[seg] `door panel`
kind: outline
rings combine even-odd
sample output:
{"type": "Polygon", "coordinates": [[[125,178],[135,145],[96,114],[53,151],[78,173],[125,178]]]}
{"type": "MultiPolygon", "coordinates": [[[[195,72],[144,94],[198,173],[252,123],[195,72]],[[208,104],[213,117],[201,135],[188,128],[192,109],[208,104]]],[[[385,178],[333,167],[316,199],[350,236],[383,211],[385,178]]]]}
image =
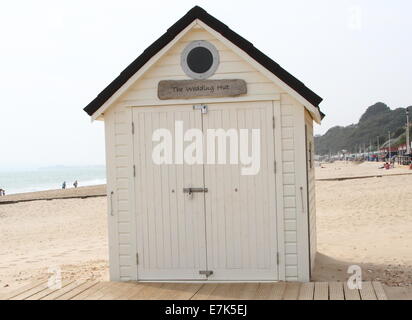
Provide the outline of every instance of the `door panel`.
{"type": "Polygon", "coordinates": [[[169,129],[172,134],[174,145],[175,121],[183,121],[184,130],[191,128],[202,129],[201,114],[193,110],[191,106],[174,107],[151,107],[133,108],[133,121],[135,126],[134,143],[134,159],[136,167],[135,189],[136,195],[137,238],[139,256],[138,273],[138,280],[204,280],[205,276],[199,274],[199,270],[206,270],[205,222],[204,209],[204,194],[196,192],[191,199],[182,190],[187,187],[204,187],[203,165],[175,164],[174,151],[173,147],[173,164],[156,165],[152,159],[152,149],[160,142],[152,142],[152,133],[159,128],[169,129]]]}
{"type": "MultiPolygon", "coordinates": [[[[133,119],[136,130],[134,137],[134,161],[136,165],[135,190],[136,194],[137,242],[139,255],[138,280],[150,280],[273,281],[278,279],[278,274],[276,258],[277,250],[274,159],[273,112],[272,102],[247,102],[247,103],[208,104],[208,112],[204,114],[199,110],[193,110],[192,105],[156,108],[156,107],[133,108],[133,119]],[[213,164],[197,165],[179,164],[155,165],[152,159],[152,149],[159,142],[152,142],[153,131],[158,128],[169,129],[174,136],[175,121],[184,121],[184,131],[193,128],[203,130],[204,144],[204,159],[206,160],[207,129],[260,129],[261,149],[260,171],[257,175],[251,176],[240,175],[243,164],[213,164]],[[208,193],[194,193],[192,198],[183,192],[183,187],[208,188],[208,193]],[[199,274],[199,270],[210,270],[214,273],[207,278],[199,274]]],[[[229,160],[229,148],[225,158],[229,160]]]]}
{"type": "MultiPolygon", "coordinates": [[[[205,185],[209,191],[205,194],[207,249],[207,269],[213,271],[213,275],[207,279],[213,281],[226,280],[273,281],[278,279],[277,262],[276,211],[275,201],[276,197],[275,188],[274,153],[273,107],[271,102],[249,102],[245,103],[209,105],[208,113],[203,115],[203,129],[206,136],[207,129],[260,129],[261,157],[259,174],[251,176],[241,175],[242,162],[237,165],[231,164],[205,164],[205,185]]],[[[226,159],[229,159],[229,141],[228,139],[226,159]]],[[[249,145],[251,138],[251,134],[249,130],[249,145]]]]}

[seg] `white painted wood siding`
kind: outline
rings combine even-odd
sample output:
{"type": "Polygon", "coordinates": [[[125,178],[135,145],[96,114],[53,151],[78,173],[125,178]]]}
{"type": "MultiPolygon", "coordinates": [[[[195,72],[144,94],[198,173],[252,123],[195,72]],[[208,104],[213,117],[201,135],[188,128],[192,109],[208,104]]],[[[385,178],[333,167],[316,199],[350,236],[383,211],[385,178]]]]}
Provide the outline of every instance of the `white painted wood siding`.
{"type": "Polygon", "coordinates": [[[129,89],[119,100],[119,104],[127,106],[144,106],[157,105],[161,104],[166,105],[187,103],[187,100],[159,100],[157,96],[157,85],[160,80],[179,80],[190,79],[183,71],[180,64],[180,55],[182,51],[191,41],[198,40],[206,40],[212,43],[218,49],[220,57],[220,63],[216,73],[209,79],[244,79],[247,83],[248,92],[247,96],[231,98],[199,98],[203,103],[217,101],[241,101],[242,99],[253,100],[278,100],[281,89],[236,54],[204,29],[194,28],[185,35],[162,57],[133,85],[129,89]]]}
{"type": "Polygon", "coordinates": [[[304,108],[294,99],[287,94],[282,94],[280,107],[281,121],[282,163],[283,193],[284,230],[285,262],[285,281],[308,281],[309,277],[307,256],[308,228],[307,230],[306,185],[305,134],[304,127],[304,108]]]}
{"type": "Polygon", "coordinates": [[[311,267],[312,271],[315,265],[315,261],[317,250],[316,218],[316,206],[315,183],[315,170],[314,157],[315,153],[314,146],[313,121],[311,115],[307,112],[305,112],[305,121],[307,129],[307,137],[308,153],[307,158],[308,162],[308,183],[309,205],[309,228],[310,250],[311,267]],[[312,165],[309,163],[310,159],[312,159],[312,165]],[[311,156],[309,153],[311,150],[311,156]]]}
{"type": "Polygon", "coordinates": [[[133,189],[133,162],[132,145],[131,122],[131,110],[124,108],[114,108],[105,113],[106,143],[107,165],[108,218],[109,224],[109,241],[110,275],[112,280],[122,280],[124,281],[136,279],[137,270],[136,265],[136,240],[135,242],[136,231],[134,227],[135,215],[133,214],[134,198],[130,194],[133,189]]]}

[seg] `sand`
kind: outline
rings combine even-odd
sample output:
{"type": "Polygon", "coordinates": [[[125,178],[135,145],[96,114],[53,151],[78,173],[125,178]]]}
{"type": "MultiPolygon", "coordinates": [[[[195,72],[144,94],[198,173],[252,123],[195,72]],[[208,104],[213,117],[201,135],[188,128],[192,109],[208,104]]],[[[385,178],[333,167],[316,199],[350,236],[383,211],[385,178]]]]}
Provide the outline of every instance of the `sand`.
{"type": "MultiPolygon", "coordinates": [[[[409,169],[405,167],[401,167],[394,170],[385,171],[386,174],[406,174],[401,175],[341,181],[317,181],[316,186],[317,209],[318,253],[317,261],[313,279],[317,281],[347,280],[348,276],[346,272],[349,265],[358,265],[362,267],[364,280],[378,280],[391,287],[405,287],[412,286],[412,176],[409,169]]],[[[340,162],[332,164],[323,164],[324,168],[317,168],[317,178],[372,175],[381,172],[376,163],[364,163],[357,165],[340,162]]]]}
{"type": "Polygon", "coordinates": [[[17,287],[47,274],[49,268],[54,266],[61,267],[63,278],[94,278],[104,280],[108,280],[108,262],[106,210],[106,197],[98,198],[24,202],[13,204],[0,204],[0,292],[17,287]]]}
{"type": "MultiPolygon", "coordinates": [[[[347,280],[347,266],[356,264],[363,268],[363,280],[378,280],[389,286],[388,292],[397,297],[411,297],[412,289],[412,175],[385,176],[389,174],[408,174],[412,172],[405,167],[387,171],[377,169],[381,164],[373,163],[357,164],[339,162],[332,164],[323,164],[324,168],[316,167],[317,179],[375,175],[386,175],[380,178],[372,178],[341,181],[316,181],[317,201],[318,255],[312,280],[321,281],[347,280]]],[[[49,267],[58,266],[62,269],[64,278],[93,278],[101,280],[108,280],[108,261],[106,207],[106,197],[65,199],[47,201],[43,200],[0,205],[0,293],[22,285],[46,274],[49,267]]],[[[66,190],[13,196],[13,201],[46,198],[55,195],[62,197],[71,195],[75,192],[81,192],[81,196],[89,194],[96,194],[97,190],[104,191],[104,186],[97,187],[85,187],[78,191],[70,189],[66,190]]]]}

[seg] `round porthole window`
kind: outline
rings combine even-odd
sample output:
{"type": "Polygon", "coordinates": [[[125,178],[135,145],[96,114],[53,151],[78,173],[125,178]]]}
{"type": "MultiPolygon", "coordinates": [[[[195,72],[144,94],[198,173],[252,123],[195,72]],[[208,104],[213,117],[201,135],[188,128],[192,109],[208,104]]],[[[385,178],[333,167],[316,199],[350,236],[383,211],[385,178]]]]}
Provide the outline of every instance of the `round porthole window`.
{"type": "Polygon", "coordinates": [[[181,60],[181,64],[182,68],[186,74],[190,77],[194,79],[204,79],[208,78],[214,74],[218,67],[219,63],[219,55],[217,50],[214,45],[206,41],[194,41],[187,45],[182,53],[181,60]]]}

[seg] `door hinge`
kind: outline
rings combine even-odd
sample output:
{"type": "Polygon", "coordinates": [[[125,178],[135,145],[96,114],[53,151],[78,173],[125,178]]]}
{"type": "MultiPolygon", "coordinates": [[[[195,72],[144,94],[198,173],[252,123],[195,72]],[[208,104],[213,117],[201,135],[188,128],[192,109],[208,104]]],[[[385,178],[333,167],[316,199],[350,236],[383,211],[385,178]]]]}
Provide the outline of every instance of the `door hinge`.
{"type": "Polygon", "coordinates": [[[133,135],[135,131],[134,122],[132,122],[132,133],[133,135]]]}
{"type": "Polygon", "coordinates": [[[133,176],[136,177],[136,167],[137,166],[133,165],[133,176]]]}
{"type": "Polygon", "coordinates": [[[136,253],[136,263],[138,266],[139,262],[138,253],[136,253]]]}
{"type": "Polygon", "coordinates": [[[200,276],[201,275],[205,275],[207,277],[211,277],[209,276],[213,275],[213,271],[207,270],[203,270],[199,271],[200,276]]]}
{"type": "Polygon", "coordinates": [[[275,117],[273,115],[273,129],[275,129],[275,117]]]}
{"type": "Polygon", "coordinates": [[[280,261],[279,254],[278,252],[276,257],[277,261],[277,265],[279,265],[280,261]]]}

